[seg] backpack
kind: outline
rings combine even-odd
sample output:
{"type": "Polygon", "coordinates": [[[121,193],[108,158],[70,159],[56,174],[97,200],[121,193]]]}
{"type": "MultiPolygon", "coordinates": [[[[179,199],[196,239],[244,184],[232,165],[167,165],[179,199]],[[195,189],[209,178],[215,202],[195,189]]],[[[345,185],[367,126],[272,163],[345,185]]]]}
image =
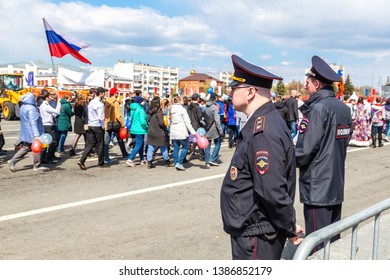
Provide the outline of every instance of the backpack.
{"type": "Polygon", "coordinates": [[[387,107],[386,105],[385,110],[385,118],[386,120],[390,120],[390,107],[387,107]]]}
{"type": "Polygon", "coordinates": [[[205,109],[202,113],[201,118],[199,122],[200,122],[200,126],[204,128],[207,131],[211,128],[214,123],[215,119],[210,116],[206,114],[205,109]]]}
{"type": "Polygon", "coordinates": [[[372,109],[371,113],[372,115],[372,123],[381,123],[383,121],[383,117],[381,109],[373,108],[372,109]]]}

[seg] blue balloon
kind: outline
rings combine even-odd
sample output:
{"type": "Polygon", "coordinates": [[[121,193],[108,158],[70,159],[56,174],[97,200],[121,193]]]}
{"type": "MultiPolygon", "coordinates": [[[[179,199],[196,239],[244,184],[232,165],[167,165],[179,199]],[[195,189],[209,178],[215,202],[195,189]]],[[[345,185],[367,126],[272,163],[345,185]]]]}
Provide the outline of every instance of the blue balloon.
{"type": "Polygon", "coordinates": [[[213,88],[209,87],[211,88],[208,88],[208,92],[209,94],[213,93],[213,88]]]}
{"type": "Polygon", "coordinates": [[[47,133],[42,134],[39,138],[40,142],[43,144],[50,144],[52,141],[53,140],[51,135],[47,133]]]}
{"type": "Polygon", "coordinates": [[[196,132],[197,132],[198,135],[202,137],[206,134],[206,130],[204,128],[200,127],[201,128],[198,128],[196,132]]]}

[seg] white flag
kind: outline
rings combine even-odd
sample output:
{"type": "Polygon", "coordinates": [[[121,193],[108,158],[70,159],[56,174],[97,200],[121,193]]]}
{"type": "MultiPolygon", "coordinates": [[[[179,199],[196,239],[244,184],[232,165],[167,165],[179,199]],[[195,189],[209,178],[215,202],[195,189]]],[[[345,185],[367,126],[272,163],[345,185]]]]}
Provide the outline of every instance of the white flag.
{"type": "Polygon", "coordinates": [[[93,87],[102,87],[104,86],[104,82],[105,70],[100,70],[93,72],[88,73],[84,72],[73,71],[62,67],[59,67],[58,71],[57,84],[70,85],[86,86],[93,87]]]}

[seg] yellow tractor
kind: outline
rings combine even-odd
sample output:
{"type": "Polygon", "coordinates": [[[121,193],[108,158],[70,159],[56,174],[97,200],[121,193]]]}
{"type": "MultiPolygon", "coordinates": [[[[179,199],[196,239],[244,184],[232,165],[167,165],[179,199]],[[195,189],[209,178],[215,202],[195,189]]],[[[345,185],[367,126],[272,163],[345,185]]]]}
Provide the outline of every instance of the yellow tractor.
{"type": "Polygon", "coordinates": [[[19,102],[23,95],[30,91],[30,90],[23,88],[23,74],[0,74],[0,108],[2,111],[3,117],[5,120],[9,120],[18,119],[20,116],[19,111],[20,113],[20,109],[19,102]]]}

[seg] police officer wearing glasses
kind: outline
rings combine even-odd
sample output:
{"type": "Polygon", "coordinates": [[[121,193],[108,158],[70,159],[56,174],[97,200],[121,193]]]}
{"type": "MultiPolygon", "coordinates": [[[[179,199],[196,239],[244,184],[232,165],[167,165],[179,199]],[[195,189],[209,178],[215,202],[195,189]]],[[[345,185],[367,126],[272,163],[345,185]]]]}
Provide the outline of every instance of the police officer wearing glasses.
{"type": "Polygon", "coordinates": [[[295,245],[299,244],[303,239],[297,236],[304,230],[296,224],[294,205],[296,176],[295,154],[290,131],[271,101],[271,95],[270,90],[274,79],[280,80],[283,79],[270,73],[260,67],[251,64],[233,54],[232,59],[234,67],[233,81],[229,85],[232,89],[232,100],[235,110],[245,113],[248,117],[247,122],[240,132],[238,145],[232,159],[221,188],[221,209],[224,231],[231,236],[232,258],[244,260],[255,259],[271,260],[280,259],[287,238],[295,245]]]}
{"type": "MultiPolygon", "coordinates": [[[[297,166],[300,170],[299,178],[300,192],[300,200],[304,205],[304,211],[306,235],[337,221],[341,219],[341,208],[344,198],[345,166],[346,152],[352,130],[351,125],[352,121],[349,107],[336,98],[332,83],[342,81],[337,73],[323,60],[317,56],[312,56],[312,69],[306,74],[307,78],[305,87],[311,97],[299,108],[304,116],[300,124],[298,140],[296,146],[296,156],[297,166]]],[[[314,252],[323,247],[323,243],[314,248],[314,252]]],[[[331,241],[338,239],[339,235],[334,237],[331,241]]]]}

